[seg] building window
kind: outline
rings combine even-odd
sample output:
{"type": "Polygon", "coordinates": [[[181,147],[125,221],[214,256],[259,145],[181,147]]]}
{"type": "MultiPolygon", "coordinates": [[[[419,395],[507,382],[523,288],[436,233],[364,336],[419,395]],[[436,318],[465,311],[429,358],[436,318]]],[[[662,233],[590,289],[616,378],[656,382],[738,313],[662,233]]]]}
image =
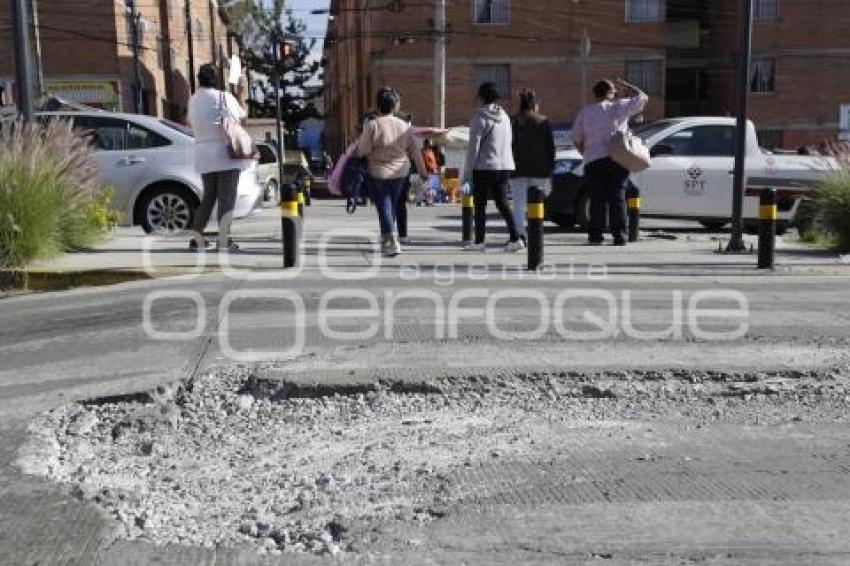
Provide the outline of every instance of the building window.
{"type": "Polygon", "coordinates": [[[664,8],[661,0],[625,0],[626,16],[626,22],[643,22],[664,21],[664,8]]]}
{"type": "Polygon", "coordinates": [[[779,0],[755,0],[753,8],[754,10],[753,16],[756,21],[770,21],[777,20],[779,16],[779,0]]]}
{"type": "Polygon", "coordinates": [[[483,64],[481,65],[475,65],[473,74],[474,82],[474,92],[477,92],[478,88],[482,83],[491,82],[495,84],[499,95],[503,98],[511,98],[511,72],[509,64],[483,64]]]}
{"type": "Polygon", "coordinates": [[[650,60],[631,60],[626,62],[626,75],[628,82],[632,83],[640,88],[648,94],[661,96],[662,92],[662,61],[658,59],[650,60]]]}
{"type": "Polygon", "coordinates": [[[776,61],[774,57],[754,57],[752,60],[752,65],[750,77],[750,87],[752,93],[770,93],[775,91],[775,83],[776,61]]]}
{"type": "Polygon", "coordinates": [[[474,14],[473,15],[474,23],[479,24],[507,24],[510,20],[510,0],[474,0],[473,5],[474,14]]]}

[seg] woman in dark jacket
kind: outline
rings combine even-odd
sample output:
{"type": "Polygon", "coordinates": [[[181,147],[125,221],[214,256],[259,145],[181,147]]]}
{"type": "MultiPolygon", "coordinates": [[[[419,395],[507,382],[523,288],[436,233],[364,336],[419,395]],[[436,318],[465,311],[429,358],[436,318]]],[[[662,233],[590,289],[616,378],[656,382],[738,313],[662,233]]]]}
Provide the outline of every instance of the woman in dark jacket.
{"type": "Polygon", "coordinates": [[[534,90],[523,90],[520,94],[520,112],[511,118],[513,136],[512,147],[516,167],[511,179],[513,215],[517,230],[521,239],[525,241],[527,237],[526,224],[526,207],[528,190],[533,187],[543,190],[547,197],[551,189],[551,178],[555,162],[555,147],[553,134],[548,119],[539,113],[539,100],[534,90]]]}

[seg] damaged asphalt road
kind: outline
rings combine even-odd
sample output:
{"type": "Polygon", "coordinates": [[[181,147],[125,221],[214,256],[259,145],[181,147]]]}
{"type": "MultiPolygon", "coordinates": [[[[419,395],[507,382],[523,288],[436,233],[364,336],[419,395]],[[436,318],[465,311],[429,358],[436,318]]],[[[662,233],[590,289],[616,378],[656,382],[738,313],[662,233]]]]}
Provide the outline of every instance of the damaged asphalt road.
{"type": "MultiPolygon", "coordinates": [[[[850,496],[850,442],[827,456],[812,438],[813,457],[826,459],[805,472],[795,463],[803,431],[815,425],[846,429],[850,399],[850,372],[846,368],[806,372],[692,372],[681,370],[595,373],[567,372],[520,372],[508,377],[481,375],[431,382],[362,380],[356,383],[309,383],[288,381],[284,370],[223,368],[196,378],[132,396],[88,400],[59,407],[33,420],[17,463],[26,471],[60,483],[73,496],[93,503],[117,524],[117,539],[210,548],[251,548],[259,554],[304,553],[358,557],[400,548],[442,549],[446,542],[440,526],[472,513],[486,515],[507,505],[529,512],[529,504],[658,504],[699,500],[784,502],[814,498],[828,500],[850,496]],[[717,450],[724,442],[738,450],[717,450]]],[[[616,547],[601,553],[617,556],[616,547]]]]}

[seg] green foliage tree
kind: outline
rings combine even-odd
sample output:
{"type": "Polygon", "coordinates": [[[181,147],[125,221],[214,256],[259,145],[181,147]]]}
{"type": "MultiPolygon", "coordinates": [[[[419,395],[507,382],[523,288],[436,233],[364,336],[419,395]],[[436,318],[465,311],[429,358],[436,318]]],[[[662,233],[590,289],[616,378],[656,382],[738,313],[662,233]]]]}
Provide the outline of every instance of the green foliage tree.
{"type": "Polygon", "coordinates": [[[322,62],[310,60],[310,54],[316,43],[316,38],[308,38],[306,24],[285,7],[284,0],[265,2],[254,0],[243,0],[238,2],[231,2],[229,6],[235,32],[241,36],[245,45],[244,58],[251,72],[252,82],[249,86],[252,94],[249,104],[249,116],[254,117],[274,117],[276,113],[274,75],[275,67],[271,49],[274,38],[278,38],[282,53],[282,40],[289,42],[292,48],[290,55],[278,63],[277,72],[282,95],[280,100],[282,121],[287,133],[285,143],[290,148],[297,147],[297,133],[301,123],[308,119],[322,117],[316,108],[315,101],[322,96],[322,86],[307,86],[310,82],[319,77],[322,62]]]}

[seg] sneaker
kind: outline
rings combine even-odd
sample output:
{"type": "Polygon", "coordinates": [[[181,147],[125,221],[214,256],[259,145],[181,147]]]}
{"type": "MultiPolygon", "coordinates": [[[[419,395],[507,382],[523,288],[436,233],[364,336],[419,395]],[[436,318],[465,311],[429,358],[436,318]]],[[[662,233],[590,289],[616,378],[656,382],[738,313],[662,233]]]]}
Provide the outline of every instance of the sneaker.
{"type": "Polygon", "coordinates": [[[213,248],[213,243],[206,239],[200,240],[203,244],[199,245],[199,239],[197,238],[192,238],[189,243],[189,249],[193,251],[198,251],[199,249],[203,249],[208,250],[213,248]]]}
{"type": "Polygon", "coordinates": [[[486,247],[485,243],[477,243],[469,242],[463,246],[463,251],[476,252],[482,252],[486,251],[486,247]]]}
{"type": "Polygon", "coordinates": [[[384,239],[381,246],[382,255],[386,257],[395,257],[401,253],[401,246],[398,240],[394,237],[389,237],[384,239]]]}
{"type": "Polygon", "coordinates": [[[411,239],[408,235],[404,237],[399,237],[397,241],[401,244],[408,245],[411,243],[411,239]]]}
{"type": "Polygon", "coordinates": [[[228,253],[236,252],[240,251],[240,247],[235,242],[231,241],[225,246],[217,245],[216,248],[219,252],[228,253]]]}
{"type": "Polygon", "coordinates": [[[526,248],[525,243],[520,239],[514,241],[509,241],[505,246],[505,251],[511,253],[518,252],[526,248]]]}

